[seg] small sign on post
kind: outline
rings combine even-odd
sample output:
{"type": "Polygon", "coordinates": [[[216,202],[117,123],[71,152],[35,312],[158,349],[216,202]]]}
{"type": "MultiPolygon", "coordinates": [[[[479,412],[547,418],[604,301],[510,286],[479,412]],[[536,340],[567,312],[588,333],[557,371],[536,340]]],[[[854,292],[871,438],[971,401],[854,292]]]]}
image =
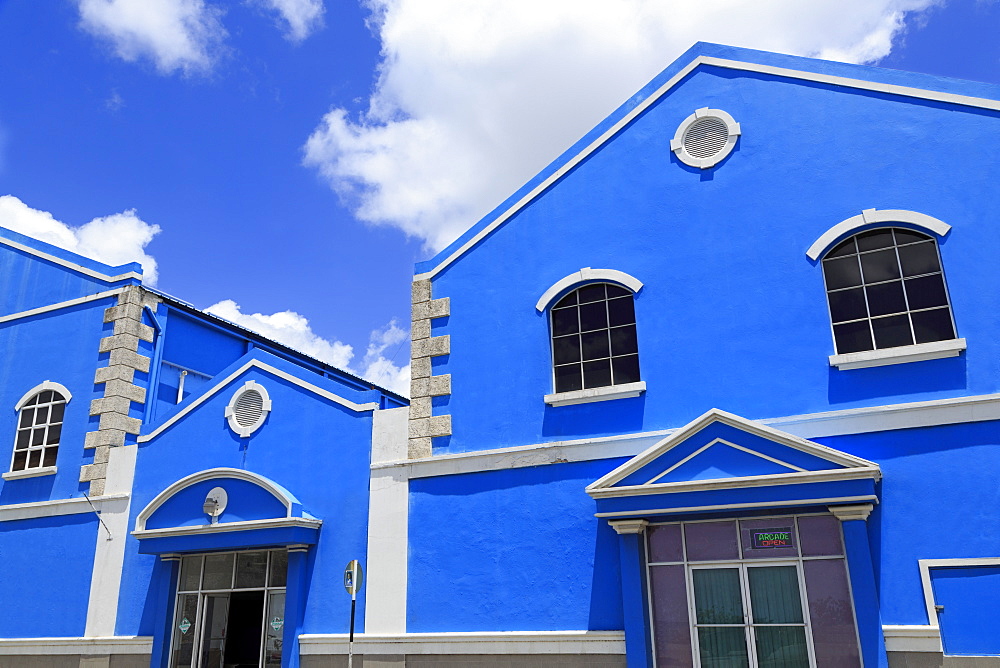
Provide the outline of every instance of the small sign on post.
{"type": "Polygon", "coordinates": [[[356,600],[356,595],[363,583],[363,570],[358,560],[353,560],[348,563],[344,573],[344,583],[345,589],[351,596],[351,607],[349,641],[349,657],[348,668],[353,668],[353,641],[355,620],[356,600]]]}

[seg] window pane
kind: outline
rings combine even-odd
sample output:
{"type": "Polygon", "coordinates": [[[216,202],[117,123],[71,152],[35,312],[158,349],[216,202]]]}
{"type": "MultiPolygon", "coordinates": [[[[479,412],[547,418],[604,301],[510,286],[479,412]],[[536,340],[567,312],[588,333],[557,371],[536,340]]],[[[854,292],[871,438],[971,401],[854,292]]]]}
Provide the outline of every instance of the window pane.
{"type": "Polygon", "coordinates": [[[198,598],[197,594],[186,594],[180,596],[176,606],[176,614],[173,629],[173,645],[171,655],[171,668],[191,667],[193,657],[194,641],[196,633],[198,598]]]}
{"type": "Polygon", "coordinates": [[[236,571],[236,583],[235,588],[265,587],[267,563],[267,552],[262,551],[258,552],[246,552],[237,554],[236,571]]]}
{"type": "Polygon", "coordinates": [[[283,550],[275,550],[271,552],[271,559],[268,585],[272,587],[284,587],[286,584],[286,578],[288,555],[287,551],[283,550]]]}
{"type": "MultiPolygon", "coordinates": [[[[742,600],[740,585],[739,568],[709,568],[691,570],[695,596],[696,622],[700,624],[744,624],[742,600]]],[[[739,629],[742,636],[743,631],[739,629]]]]}
{"type": "MultiPolygon", "coordinates": [[[[656,660],[658,668],[691,668],[693,661],[691,650],[691,637],[685,578],[685,567],[681,565],[655,566],[649,569],[650,597],[652,604],[653,629],[656,660]]],[[[674,525],[677,535],[679,542],[679,526],[674,525]]]]}
{"type": "Polygon", "coordinates": [[[48,422],[49,407],[45,407],[37,408],[35,416],[35,425],[39,425],[44,424],[48,422]]]}
{"type": "Polygon", "coordinates": [[[889,280],[899,277],[899,268],[895,250],[891,249],[863,254],[860,257],[865,283],[871,283],[889,280]]]}
{"type": "Polygon", "coordinates": [[[265,667],[280,667],[281,663],[285,596],[285,592],[274,592],[269,595],[267,615],[265,621],[264,657],[265,667]]]}
{"type": "Polygon", "coordinates": [[[49,427],[46,442],[47,445],[57,445],[59,442],[61,434],[61,424],[57,424],[49,427]]]}
{"type": "Polygon", "coordinates": [[[808,652],[806,644],[804,627],[764,627],[755,629],[758,664],[758,668],[809,668],[808,652]]]}
{"type": "Polygon", "coordinates": [[[634,306],[634,301],[631,296],[627,297],[608,301],[609,323],[611,326],[624,325],[635,323],[634,306]]]}
{"type": "Polygon", "coordinates": [[[50,422],[53,423],[58,423],[63,421],[64,410],[65,408],[65,403],[57,403],[51,407],[50,422]]]}
{"type": "Polygon", "coordinates": [[[35,450],[33,451],[29,451],[28,468],[36,468],[41,466],[41,460],[42,450],[35,450]]]}
{"type": "Polygon", "coordinates": [[[562,298],[553,308],[558,308],[577,304],[577,292],[573,291],[562,298]]]}
{"type": "Polygon", "coordinates": [[[45,431],[44,427],[33,429],[31,436],[31,445],[42,445],[45,435],[45,431]]]}
{"type": "Polygon", "coordinates": [[[649,527],[646,533],[649,547],[649,561],[654,562],[680,562],[684,560],[680,525],[662,525],[649,527]]]}
{"type": "Polygon", "coordinates": [[[802,562],[817,666],[835,666],[847,668],[861,668],[861,663],[846,567],[843,559],[809,560],[802,562]]]}
{"type": "Polygon", "coordinates": [[[602,301],[579,306],[581,331],[590,331],[608,327],[607,310],[606,302],[602,301]]]}
{"type": "Polygon", "coordinates": [[[16,451],[13,458],[12,471],[17,471],[24,470],[26,466],[27,460],[27,451],[16,451]]]}
{"type": "Polygon", "coordinates": [[[927,242],[899,248],[899,254],[904,276],[912,276],[940,271],[939,260],[935,241],[927,242]]]}
{"type": "Polygon", "coordinates": [[[565,309],[557,309],[552,311],[552,324],[553,336],[557,336],[575,333],[579,331],[578,312],[576,307],[565,309]]]}
{"type": "Polygon", "coordinates": [[[872,350],[873,348],[870,330],[868,320],[864,321],[834,326],[834,333],[836,342],[837,352],[842,354],[861,351],[872,350]]]}
{"type": "Polygon", "coordinates": [[[901,228],[895,228],[894,231],[896,239],[896,243],[899,245],[907,244],[920,241],[930,240],[931,237],[921,233],[910,230],[906,230],[901,228]]]}
{"type": "Polygon", "coordinates": [[[854,238],[852,237],[834,247],[830,252],[826,254],[827,259],[851,254],[857,252],[856,250],[854,238]]]}
{"type": "Polygon", "coordinates": [[[927,276],[905,280],[906,292],[910,309],[917,309],[930,308],[938,306],[947,306],[948,302],[942,274],[936,274],[927,276]]]}
{"type": "Polygon", "coordinates": [[[858,286],[862,283],[860,270],[857,257],[853,256],[849,257],[823,261],[823,268],[827,289],[831,290],[841,288],[858,286]]]}
{"type": "Polygon", "coordinates": [[[944,308],[928,311],[912,313],[913,325],[917,343],[921,343],[954,339],[955,335],[951,318],[950,309],[944,308]]]}
{"type": "Polygon", "coordinates": [[[583,360],[591,360],[610,356],[609,337],[608,329],[592,332],[581,334],[583,360]]]}
{"type": "Polygon", "coordinates": [[[731,521],[718,522],[690,523],[684,526],[688,561],[701,561],[731,559],[739,559],[736,523],[731,521]]]}
{"type": "Polygon", "coordinates": [[[234,560],[234,555],[233,553],[218,555],[208,555],[205,557],[204,568],[203,589],[229,589],[232,585],[233,566],[234,560]]]}
{"type": "Polygon", "coordinates": [[[58,447],[49,447],[44,449],[44,454],[43,461],[42,465],[47,467],[56,465],[58,447]]]}
{"type": "Polygon", "coordinates": [[[180,591],[193,591],[198,590],[200,581],[202,557],[197,556],[193,557],[184,557],[181,561],[181,568],[178,587],[180,591]]]}
{"type": "Polygon", "coordinates": [[[609,359],[583,363],[584,387],[587,388],[601,387],[611,385],[611,371],[609,359]]]}
{"type": "Polygon", "coordinates": [[[744,668],[749,665],[748,660],[744,628],[722,627],[698,628],[699,646],[702,668],[744,668]]]}
{"type": "Polygon", "coordinates": [[[803,623],[797,571],[796,566],[778,566],[776,567],[756,567],[747,569],[753,618],[754,624],[776,624],[803,623]]]}
{"type": "Polygon", "coordinates": [[[26,449],[29,445],[31,430],[22,430],[17,432],[16,444],[15,449],[26,449]]]}
{"type": "Polygon", "coordinates": [[[843,555],[840,521],[832,516],[810,516],[797,518],[802,556],[816,556],[843,555]]]}
{"type": "Polygon", "coordinates": [[[556,392],[568,392],[582,389],[582,372],[580,364],[571,364],[564,366],[559,366],[555,367],[555,386],[556,392]]]}
{"type": "Polygon", "coordinates": [[[889,247],[893,245],[892,231],[889,227],[884,229],[879,229],[857,235],[857,243],[859,251],[866,251],[889,247]]]}
{"type": "Polygon", "coordinates": [[[20,416],[19,428],[24,428],[32,426],[34,422],[35,409],[31,408],[23,409],[20,416]]]}
{"type": "Polygon", "coordinates": [[[40,395],[36,394],[26,402],[25,406],[33,406],[38,404],[40,395]]]}
{"type": "Polygon", "coordinates": [[[605,288],[604,284],[595,284],[582,287],[577,291],[579,300],[581,304],[605,299],[605,288]]]}
{"type": "Polygon", "coordinates": [[[624,355],[637,353],[636,329],[634,325],[627,326],[614,328],[610,330],[611,344],[611,350],[613,355],[624,355]]]}
{"type": "Polygon", "coordinates": [[[580,361],[580,340],[579,336],[574,334],[566,337],[555,338],[553,341],[553,357],[556,365],[580,361]]]}
{"type": "Polygon", "coordinates": [[[54,400],[54,393],[51,391],[45,391],[39,394],[38,403],[48,403],[54,400]]]}
{"type": "Polygon", "coordinates": [[[888,348],[909,345],[913,343],[909,320],[906,315],[872,319],[872,324],[877,349],[888,348]]]}
{"type": "Polygon", "coordinates": [[[612,364],[614,384],[621,384],[639,382],[640,378],[638,359],[638,355],[628,355],[630,356],[612,358],[612,364]]]}
{"type": "Polygon", "coordinates": [[[828,293],[832,322],[841,322],[868,317],[863,288],[853,288],[844,290],[828,293]]]}
{"type": "Polygon", "coordinates": [[[605,284],[607,295],[609,299],[616,297],[627,296],[631,296],[631,292],[619,286],[611,284],[605,284]]]}
{"type": "Polygon", "coordinates": [[[902,281],[893,281],[893,282],[864,287],[867,294],[869,309],[872,316],[884,315],[906,311],[906,304],[903,293],[902,281]]]}

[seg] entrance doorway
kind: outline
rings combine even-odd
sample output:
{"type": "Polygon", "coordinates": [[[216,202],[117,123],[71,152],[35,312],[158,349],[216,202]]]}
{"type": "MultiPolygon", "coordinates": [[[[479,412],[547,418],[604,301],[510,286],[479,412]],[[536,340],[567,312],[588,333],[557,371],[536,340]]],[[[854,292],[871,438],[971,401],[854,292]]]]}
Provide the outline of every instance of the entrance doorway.
{"type": "Polygon", "coordinates": [[[194,555],[182,558],[172,633],[170,667],[175,668],[273,668],[281,664],[287,558],[286,550],[268,550],[194,555]]]}

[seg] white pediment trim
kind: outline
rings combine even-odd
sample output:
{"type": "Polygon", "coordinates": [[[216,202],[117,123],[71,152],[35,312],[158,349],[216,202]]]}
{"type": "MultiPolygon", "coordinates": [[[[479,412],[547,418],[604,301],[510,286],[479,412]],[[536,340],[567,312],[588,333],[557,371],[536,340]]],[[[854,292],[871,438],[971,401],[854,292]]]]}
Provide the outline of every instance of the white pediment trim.
{"type": "Polygon", "coordinates": [[[707,450],[718,444],[721,444],[782,466],[790,470],[788,472],[805,472],[806,470],[783,461],[758,452],[750,448],[745,447],[720,438],[717,438],[683,458],[649,480],[644,484],[649,485],[654,483],[707,450]]]}
{"type": "MultiPolygon", "coordinates": [[[[747,486],[754,481],[758,481],[756,486],[796,481],[809,481],[808,476],[821,475],[831,478],[881,477],[878,464],[741,417],[719,409],[713,408],[675,432],[667,436],[587,487],[586,491],[593,497],[624,495],[621,491],[639,488],[654,488],[658,490],[641,493],[664,493],[669,490],[680,490],[683,485],[689,491],[696,487],[709,488],[721,488],[724,484],[733,487],[747,486]],[[747,433],[828,461],[842,468],[825,471],[795,471],[779,474],[669,483],[655,483],[660,476],[655,477],[643,486],[613,487],[619,482],[690,438],[713,423],[721,423],[747,433]]],[[[695,455],[691,455],[666,471],[670,471],[695,455]]],[[[761,455],[749,449],[740,447],[752,454],[761,455]]],[[[786,466],[790,465],[779,460],[772,460],[786,466]]],[[[632,490],[628,495],[640,493],[632,490]]]]}

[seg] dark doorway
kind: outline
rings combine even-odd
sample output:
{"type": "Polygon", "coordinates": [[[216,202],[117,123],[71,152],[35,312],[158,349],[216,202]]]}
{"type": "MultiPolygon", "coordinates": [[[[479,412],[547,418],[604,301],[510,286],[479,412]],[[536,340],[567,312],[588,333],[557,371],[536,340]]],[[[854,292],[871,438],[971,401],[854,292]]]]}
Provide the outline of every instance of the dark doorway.
{"type": "Polygon", "coordinates": [[[263,591],[249,591],[247,592],[233,592],[230,596],[228,628],[228,636],[225,647],[224,664],[225,668],[259,667],[260,658],[264,603],[265,597],[263,591]]]}

